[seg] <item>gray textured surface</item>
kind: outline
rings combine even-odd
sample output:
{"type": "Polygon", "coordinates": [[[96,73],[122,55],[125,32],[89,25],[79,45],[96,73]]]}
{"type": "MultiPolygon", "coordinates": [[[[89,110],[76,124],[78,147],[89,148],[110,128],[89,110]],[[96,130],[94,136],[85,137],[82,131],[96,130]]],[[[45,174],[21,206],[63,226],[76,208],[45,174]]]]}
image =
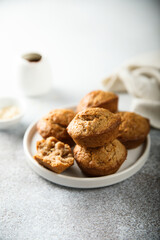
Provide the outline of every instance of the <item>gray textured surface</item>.
{"type": "Polygon", "coordinates": [[[26,163],[22,145],[22,140],[25,126],[21,124],[17,129],[0,132],[0,240],[28,240],[32,239],[36,240],[69,239],[85,239],[83,240],[94,239],[100,240],[113,239],[117,240],[126,239],[139,239],[150,240],[159,239],[160,235],[159,228],[159,215],[158,210],[160,207],[159,201],[160,169],[160,132],[152,129],[151,132],[152,145],[149,159],[143,168],[138,173],[127,180],[119,184],[104,188],[91,190],[79,190],[62,187],[51,183],[43,179],[37,175],[30,169],[26,163]]]}

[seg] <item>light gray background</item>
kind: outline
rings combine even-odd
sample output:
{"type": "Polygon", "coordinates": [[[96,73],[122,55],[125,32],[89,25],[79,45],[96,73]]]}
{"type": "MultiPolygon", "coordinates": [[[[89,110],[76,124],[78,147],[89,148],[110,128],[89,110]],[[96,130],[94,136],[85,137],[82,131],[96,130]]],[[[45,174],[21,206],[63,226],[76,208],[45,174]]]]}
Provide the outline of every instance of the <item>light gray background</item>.
{"type": "Polygon", "coordinates": [[[4,85],[0,87],[0,93],[5,93],[12,94],[14,85],[13,70],[17,58],[23,53],[30,51],[36,51],[41,53],[47,57],[53,70],[54,80],[54,88],[63,89],[69,92],[81,92],[81,96],[92,89],[97,88],[101,88],[101,80],[126,60],[137,55],[160,49],[160,2],[153,0],[58,0],[0,0],[0,64],[1,68],[0,75],[0,81],[4,85]],[[12,85],[11,91],[8,87],[12,85]]]}
{"type": "MultiPolygon", "coordinates": [[[[13,72],[16,60],[23,53],[27,51],[37,51],[47,56],[53,70],[53,90],[45,97],[23,99],[26,105],[26,114],[20,125],[13,129],[0,131],[0,240],[62,240],[78,239],[82,240],[95,239],[102,240],[111,239],[116,240],[129,239],[158,240],[160,236],[159,222],[160,196],[159,192],[160,162],[160,135],[158,130],[152,129],[151,134],[152,145],[150,155],[146,164],[138,173],[129,179],[119,184],[105,188],[90,190],[79,190],[62,187],[48,182],[35,174],[26,164],[22,144],[23,135],[30,122],[55,107],[77,104],[81,97],[89,91],[102,87],[101,82],[104,78],[124,61],[135,55],[155,50],[160,48],[160,34],[159,1],[140,0],[119,0],[107,1],[99,0],[93,1],[85,0],[30,1],[17,1],[0,0],[0,95],[18,95],[13,76],[13,72]]],[[[124,95],[120,95],[120,109],[127,110],[130,104],[131,97],[124,95]]]]}

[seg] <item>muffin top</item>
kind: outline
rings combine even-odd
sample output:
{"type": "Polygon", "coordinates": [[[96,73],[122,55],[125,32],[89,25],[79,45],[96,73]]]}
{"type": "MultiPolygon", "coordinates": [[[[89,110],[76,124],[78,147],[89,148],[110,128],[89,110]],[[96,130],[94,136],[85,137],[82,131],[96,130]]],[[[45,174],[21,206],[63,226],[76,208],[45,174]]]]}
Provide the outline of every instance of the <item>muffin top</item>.
{"type": "Polygon", "coordinates": [[[119,127],[119,139],[123,140],[128,139],[134,140],[142,138],[145,138],[149,132],[150,131],[150,127],[149,120],[143,117],[138,114],[131,112],[120,112],[115,115],[117,115],[121,117],[121,123],[119,127]]]}
{"type": "Polygon", "coordinates": [[[51,111],[46,115],[47,116],[43,118],[47,120],[50,122],[61,125],[65,127],[69,126],[68,125],[75,115],[74,111],[69,109],[56,109],[51,111]]]}
{"type": "Polygon", "coordinates": [[[67,132],[66,129],[66,128],[75,115],[74,111],[73,110],[65,109],[56,109],[51,111],[38,122],[37,127],[38,131],[43,138],[46,138],[50,136],[55,136],[57,139],[62,140],[69,137],[67,132]]]}
{"type": "Polygon", "coordinates": [[[81,99],[81,100],[78,106],[77,107],[77,112],[78,112],[86,108],[91,107],[99,107],[97,106],[101,105],[107,101],[111,100],[112,99],[117,99],[118,97],[117,95],[111,92],[107,92],[100,90],[95,90],[97,91],[93,91],[89,93],[81,99]]]}
{"type": "Polygon", "coordinates": [[[107,110],[102,108],[88,108],[82,111],[77,114],[76,115],[70,123],[67,128],[68,133],[72,136],[75,137],[81,137],[92,136],[98,135],[104,133],[109,130],[115,129],[120,123],[121,121],[119,116],[114,114],[107,110]]]}
{"type": "Polygon", "coordinates": [[[98,169],[105,170],[113,169],[117,167],[117,164],[119,168],[119,163],[126,159],[127,153],[126,149],[123,144],[121,144],[116,138],[115,140],[108,144],[101,147],[95,148],[87,148],[87,149],[78,145],[75,146],[74,151],[74,155],[76,160],[83,163],[83,167],[90,168],[94,168],[98,170],[98,169]]]}

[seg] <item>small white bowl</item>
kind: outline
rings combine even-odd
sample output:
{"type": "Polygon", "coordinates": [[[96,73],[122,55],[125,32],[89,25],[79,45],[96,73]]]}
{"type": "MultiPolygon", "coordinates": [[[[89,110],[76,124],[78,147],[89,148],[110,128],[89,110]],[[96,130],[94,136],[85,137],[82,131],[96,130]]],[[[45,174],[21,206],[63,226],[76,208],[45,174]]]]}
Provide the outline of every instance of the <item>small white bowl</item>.
{"type": "Polygon", "coordinates": [[[14,117],[10,119],[0,119],[0,129],[7,129],[13,126],[14,126],[20,121],[24,114],[24,107],[21,100],[17,98],[11,97],[0,97],[0,109],[4,107],[11,106],[13,105],[18,107],[20,109],[20,113],[18,114],[14,117]]]}

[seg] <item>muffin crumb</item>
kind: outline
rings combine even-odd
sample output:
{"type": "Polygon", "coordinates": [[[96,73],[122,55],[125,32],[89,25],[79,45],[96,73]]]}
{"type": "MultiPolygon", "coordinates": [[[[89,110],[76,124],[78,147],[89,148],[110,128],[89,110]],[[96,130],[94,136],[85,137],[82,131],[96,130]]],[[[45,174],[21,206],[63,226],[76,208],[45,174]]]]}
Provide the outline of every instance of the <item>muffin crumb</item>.
{"type": "Polygon", "coordinates": [[[56,138],[52,137],[48,137],[50,138],[39,140],[41,141],[37,141],[37,153],[38,154],[34,155],[34,159],[39,163],[45,167],[48,168],[57,173],[60,173],[64,171],[69,167],[73,165],[74,161],[73,155],[72,154],[71,149],[69,145],[59,141],[56,138]]]}

